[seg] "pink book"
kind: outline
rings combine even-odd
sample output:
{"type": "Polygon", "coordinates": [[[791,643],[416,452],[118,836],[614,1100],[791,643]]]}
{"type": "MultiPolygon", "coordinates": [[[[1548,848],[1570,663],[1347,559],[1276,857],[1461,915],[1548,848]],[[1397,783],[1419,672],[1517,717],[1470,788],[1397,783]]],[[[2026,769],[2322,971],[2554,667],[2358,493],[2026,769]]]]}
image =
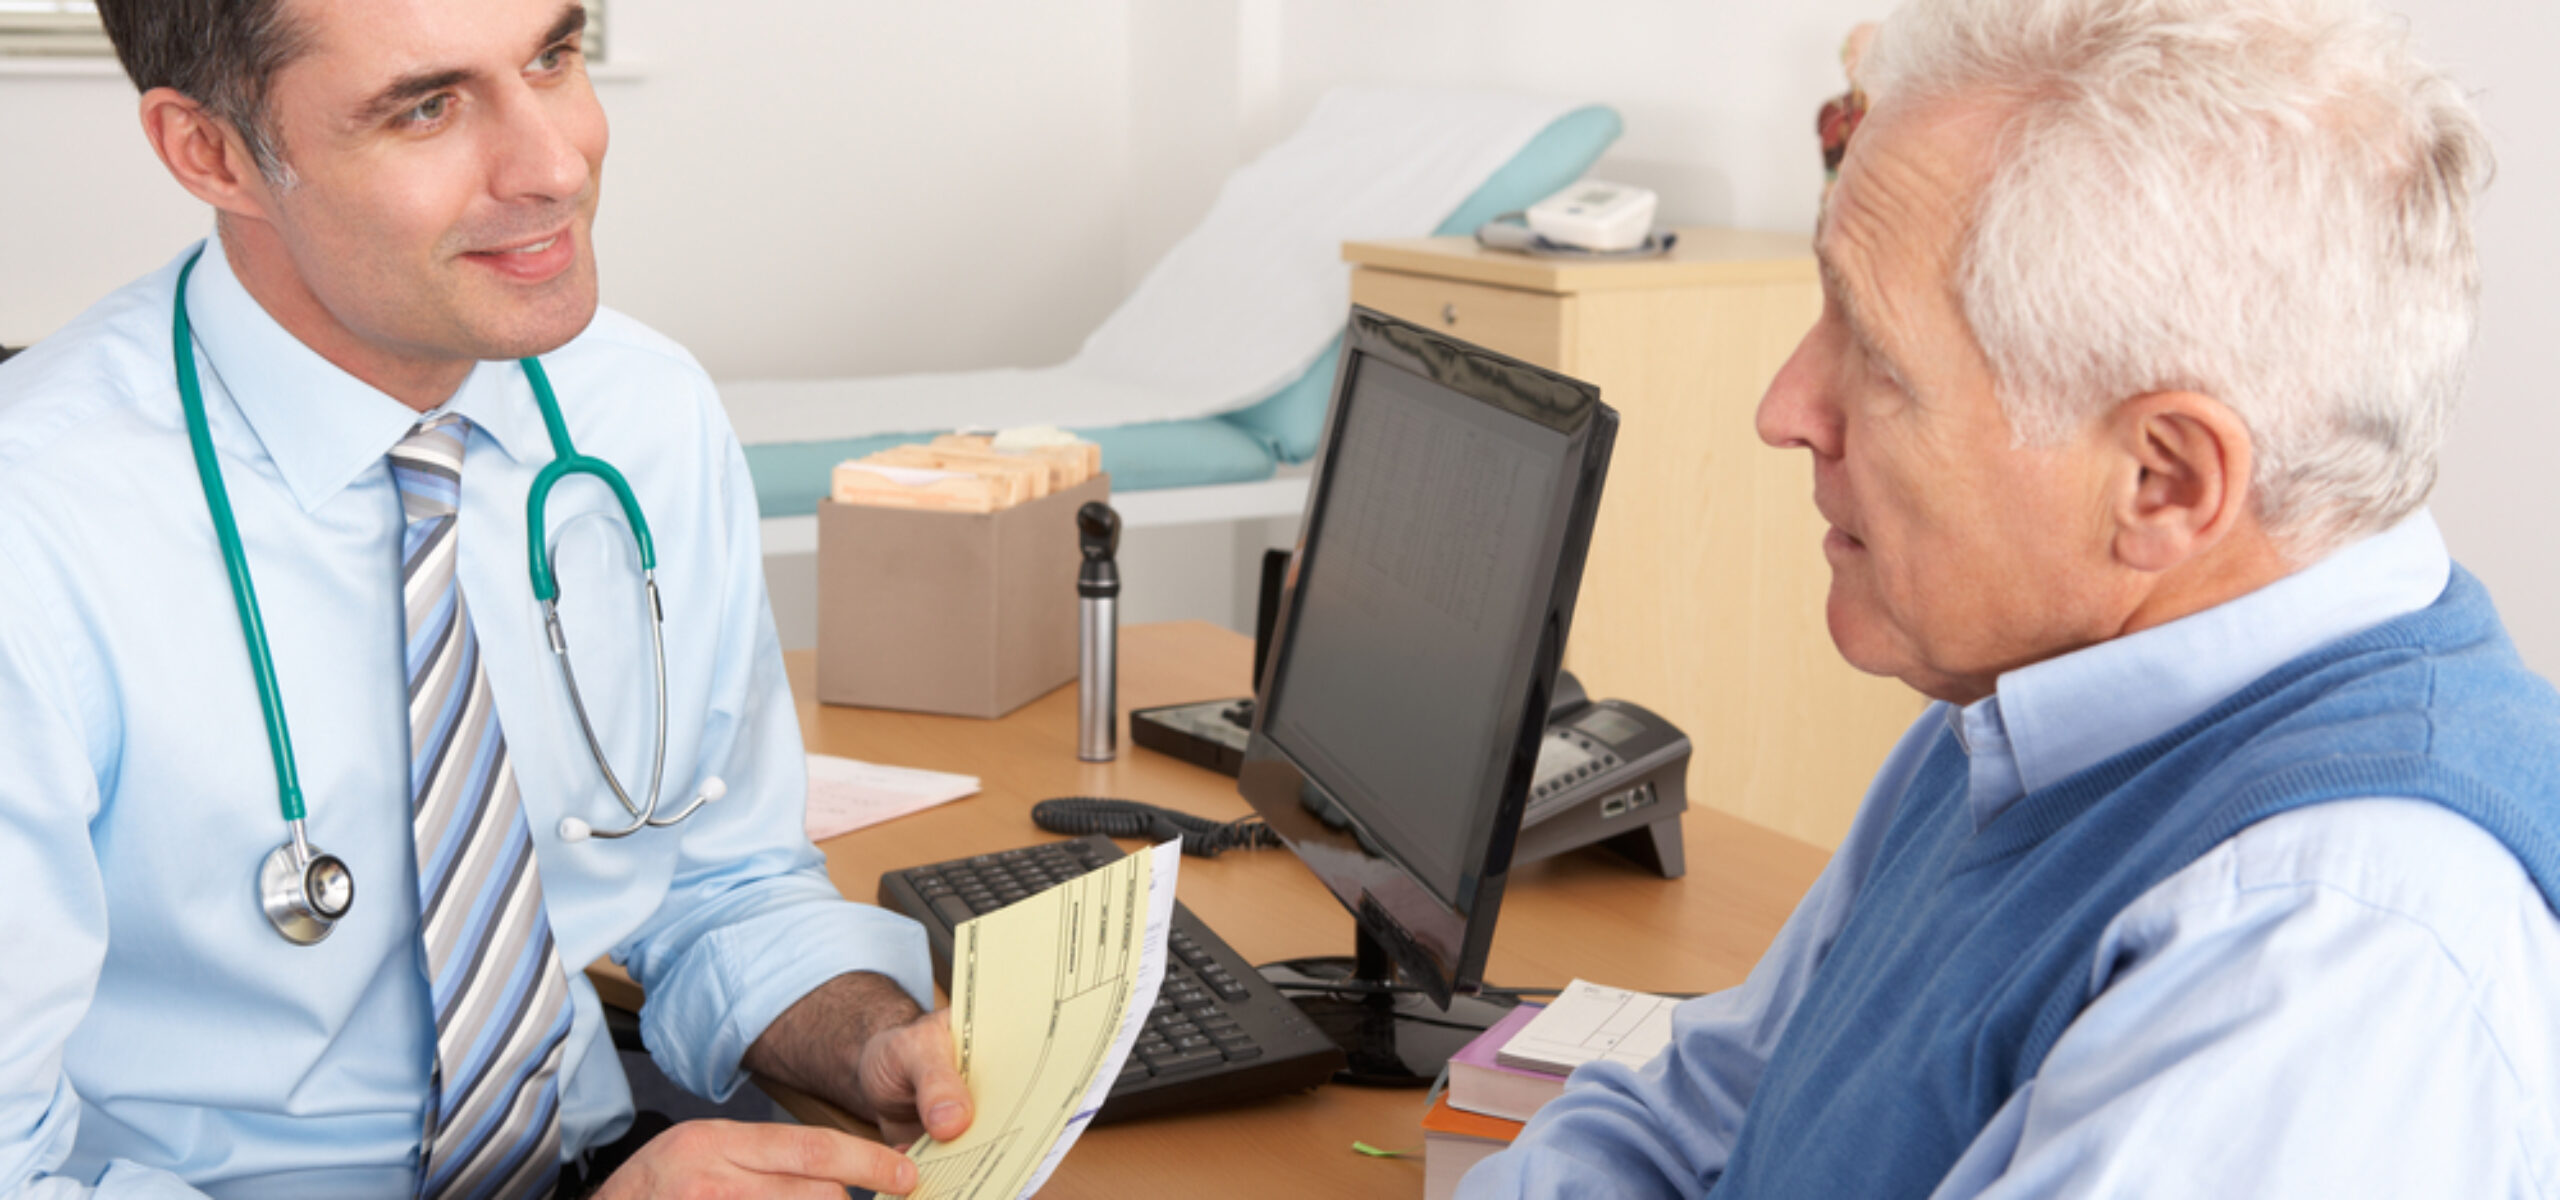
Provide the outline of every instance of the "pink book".
{"type": "Polygon", "coordinates": [[[1542,1010],[1542,1005],[1523,1003],[1471,1041],[1450,1059],[1447,1098],[1453,1108],[1514,1121],[1525,1121],[1563,1089],[1565,1076],[1505,1066],[1496,1058],[1503,1045],[1542,1010]]]}

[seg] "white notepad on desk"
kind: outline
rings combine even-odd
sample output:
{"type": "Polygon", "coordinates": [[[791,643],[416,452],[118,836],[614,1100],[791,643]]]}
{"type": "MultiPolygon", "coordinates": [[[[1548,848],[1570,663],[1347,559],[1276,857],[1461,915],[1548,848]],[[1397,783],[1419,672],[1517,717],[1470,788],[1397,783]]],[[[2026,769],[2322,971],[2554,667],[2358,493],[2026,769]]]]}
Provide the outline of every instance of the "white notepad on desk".
{"type": "Polygon", "coordinates": [[[1584,1063],[1605,1059],[1639,1067],[1663,1052],[1671,1038],[1671,1012],[1678,1002],[1670,998],[1599,985],[1576,979],[1499,1050],[1497,1060],[1502,1066],[1566,1075],[1584,1063]]]}
{"type": "Polygon", "coordinates": [[[839,757],[813,754],[806,757],[809,788],[805,823],[811,842],[821,841],[973,794],[981,789],[978,777],[877,764],[839,757]]]}

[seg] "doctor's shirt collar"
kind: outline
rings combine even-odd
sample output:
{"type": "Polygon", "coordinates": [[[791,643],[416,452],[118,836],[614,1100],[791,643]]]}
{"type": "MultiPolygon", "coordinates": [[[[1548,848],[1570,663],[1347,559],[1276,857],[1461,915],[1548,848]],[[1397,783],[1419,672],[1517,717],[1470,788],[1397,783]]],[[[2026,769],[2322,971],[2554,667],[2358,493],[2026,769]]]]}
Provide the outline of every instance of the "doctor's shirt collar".
{"type": "MultiPolygon", "coordinates": [[[[316,510],[368,470],[380,469],[385,453],[426,417],[326,360],[279,324],[248,291],[232,270],[218,232],[207,240],[188,284],[186,300],[198,350],[198,366],[208,398],[227,394],[305,512],[316,510]]],[[[548,437],[520,364],[509,360],[479,362],[441,409],[465,416],[502,452],[519,461],[549,458],[548,437]]]]}

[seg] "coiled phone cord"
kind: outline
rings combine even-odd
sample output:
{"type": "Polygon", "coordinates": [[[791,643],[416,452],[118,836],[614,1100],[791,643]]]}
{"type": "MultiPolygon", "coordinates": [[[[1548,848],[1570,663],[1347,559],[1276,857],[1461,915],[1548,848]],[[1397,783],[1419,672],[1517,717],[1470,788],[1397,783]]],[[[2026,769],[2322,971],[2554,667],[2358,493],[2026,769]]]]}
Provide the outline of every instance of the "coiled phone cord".
{"type": "Polygon", "coordinates": [[[1198,857],[1213,857],[1232,848],[1282,848],[1281,837],[1257,816],[1225,823],[1133,801],[1077,796],[1044,800],[1034,805],[1031,815],[1036,825],[1050,832],[1072,835],[1101,834],[1114,837],[1163,839],[1179,837],[1183,854],[1198,857]]]}

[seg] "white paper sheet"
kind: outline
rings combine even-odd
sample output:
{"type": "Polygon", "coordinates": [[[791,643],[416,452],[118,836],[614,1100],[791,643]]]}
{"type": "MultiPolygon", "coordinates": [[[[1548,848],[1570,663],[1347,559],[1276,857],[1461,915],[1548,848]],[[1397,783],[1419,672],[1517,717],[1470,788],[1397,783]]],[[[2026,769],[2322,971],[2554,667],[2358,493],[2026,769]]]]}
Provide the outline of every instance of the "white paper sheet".
{"type": "Polygon", "coordinates": [[[980,780],[972,776],[882,765],[832,756],[808,755],[809,790],[805,823],[810,841],[821,841],[973,794],[980,790],[980,780]]]}
{"type": "Polygon", "coordinates": [[[1564,1075],[1585,1062],[1605,1059],[1639,1067],[1661,1053],[1671,1038],[1671,1012],[1678,1002],[1669,998],[1575,980],[1497,1052],[1497,1061],[1505,1066],[1564,1075]]]}

